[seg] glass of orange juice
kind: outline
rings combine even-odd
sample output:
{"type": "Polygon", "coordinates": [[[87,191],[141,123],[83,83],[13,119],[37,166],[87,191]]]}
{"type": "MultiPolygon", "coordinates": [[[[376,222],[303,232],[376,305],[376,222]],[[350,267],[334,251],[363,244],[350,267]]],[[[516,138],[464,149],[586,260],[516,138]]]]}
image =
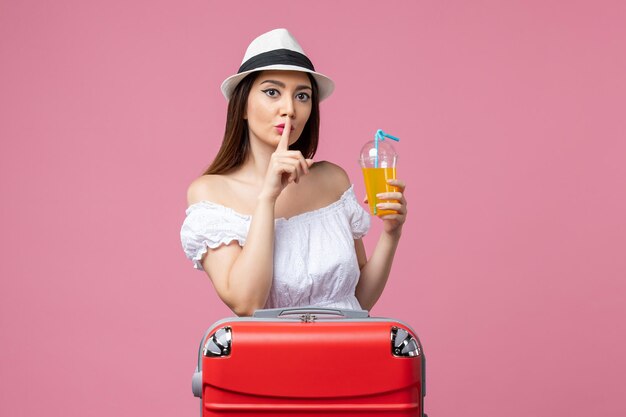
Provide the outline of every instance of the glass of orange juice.
{"type": "MultiPolygon", "coordinates": [[[[382,202],[397,202],[397,200],[381,200],[375,196],[380,193],[400,191],[397,187],[388,184],[387,180],[396,178],[397,153],[389,141],[381,140],[378,132],[375,140],[366,143],[361,150],[360,159],[360,164],[362,169],[370,211],[372,215],[382,216],[390,214],[396,214],[396,210],[378,209],[376,205],[382,202]]],[[[383,137],[388,137],[397,140],[397,138],[383,133],[383,137]]]]}

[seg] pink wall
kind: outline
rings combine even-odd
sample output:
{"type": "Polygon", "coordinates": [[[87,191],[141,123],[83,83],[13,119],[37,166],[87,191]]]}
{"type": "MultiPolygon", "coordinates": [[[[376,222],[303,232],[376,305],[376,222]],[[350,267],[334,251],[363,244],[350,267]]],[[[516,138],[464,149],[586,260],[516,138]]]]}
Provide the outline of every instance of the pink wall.
{"type": "MultiPolygon", "coordinates": [[[[361,196],[364,189],[355,160],[361,145],[380,127],[400,137],[400,175],[408,184],[409,216],[388,288],[372,314],[399,318],[412,324],[422,338],[429,361],[426,411],[433,416],[624,416],[626,257],[626,53],[626,9],[622,1],[361,1],[272,2],[180,1],[19,1],[0,3],[0,216],[2,261],[0,265],[0,416],[197,416],[198,405],[189,388],[199,338],[207,326],[230,313],[215,296],[208,280],[183,256],[178,235],[184,215],[186,186],[209,162],[221,141],[226,103],[218,89],[220,81],[237,69],[248,41],[266,30],[285,26],[295,34],[319,70],[336,79],[336,93],[322,105],[322,142],[318,160],[328,159],[345,166],[361,196]]],[[[378,222],[365,240],[370,253],[380,230],[378,222]]]]}

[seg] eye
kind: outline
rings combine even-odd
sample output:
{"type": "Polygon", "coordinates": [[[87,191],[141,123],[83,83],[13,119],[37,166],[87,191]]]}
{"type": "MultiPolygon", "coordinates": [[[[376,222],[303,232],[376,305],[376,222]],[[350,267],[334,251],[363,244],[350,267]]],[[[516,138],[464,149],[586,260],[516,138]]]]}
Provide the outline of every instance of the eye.
{"type": "Polygon", "coordinates": [[[272,88],[270,89],[262,90],[267,96],[272,97],[277,97],[279,93],[278,90],[272,88]]]}
{"type": "Polygon", "coordinates": [[[300,101],[305,102],[309,100],[310,99],[310,95],[307,93],[298,93],[296,96],[300,101]]]}

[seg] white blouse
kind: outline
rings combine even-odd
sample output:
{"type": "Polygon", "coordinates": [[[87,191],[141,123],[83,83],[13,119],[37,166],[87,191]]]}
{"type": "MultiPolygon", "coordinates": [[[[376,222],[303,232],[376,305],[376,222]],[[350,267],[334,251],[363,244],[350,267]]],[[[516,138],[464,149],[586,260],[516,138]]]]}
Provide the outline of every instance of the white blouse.
{"type": "MultiPolygon", "coordinates": [[[[264,308],[294,307],[309,306],[355,309],[361,308],[355,296],[355,290],[360,273],[353,240],[358,239],[366,234],[370,226],[370,215],[357,201],[352,185],[342,195],[340,199],[325,207],[288,218],[275,218],[274,275],[269,297],[264,308]]],[[[189,206],[181,230],[181,241],[186,256],[193,261],[195,269],[203,270],[201,260],[209,248],[215,248],[236,240],[242,247],[245,243],[252,216],[238,213],[230,208],[208,201],[201,201],[189,206]]]]}

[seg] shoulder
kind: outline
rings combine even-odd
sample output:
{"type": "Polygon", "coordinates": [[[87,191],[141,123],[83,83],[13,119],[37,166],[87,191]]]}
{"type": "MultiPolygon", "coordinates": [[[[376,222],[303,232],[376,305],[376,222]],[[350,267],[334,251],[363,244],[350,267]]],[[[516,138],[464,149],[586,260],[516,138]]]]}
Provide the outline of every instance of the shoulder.
{"type": "Polygon", "coordinates": [[[336,195],[340,196],[350,187],[351,183],[349,176],[343,168],[329,161],[318,161],[313,166],[317,172],[317,177],[320,184],[324,186],[325,189],[331,189],[336,195]]]}
{"type": "Polygon", "coordinates": [[[215,202],[215,199],[225,187],[225,182],[221,175],[204,175],[192,181],[187,190],[187,202],[189,206],[198,202],[207,200],[215,202]]]}

